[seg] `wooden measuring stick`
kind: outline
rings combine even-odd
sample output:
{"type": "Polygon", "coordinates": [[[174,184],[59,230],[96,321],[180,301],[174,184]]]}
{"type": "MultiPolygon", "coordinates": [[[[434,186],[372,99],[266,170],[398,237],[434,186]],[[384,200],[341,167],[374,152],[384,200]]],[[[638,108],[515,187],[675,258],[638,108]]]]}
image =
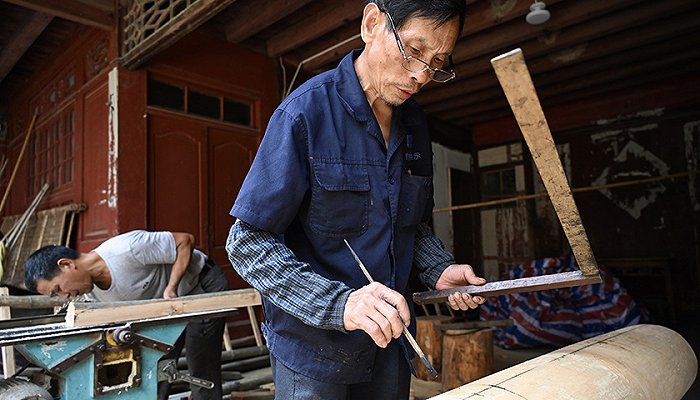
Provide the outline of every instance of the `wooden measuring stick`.
{"type": "Polygon", "coordinates": [[[417,304],[444,302],[451,293],[466,293],[487,296],[576,286],[601,282],[598,268],[555,145],[521,50],[517,49],[490,60],[531,153],[534,161],[581,271],[576,271],[488,283],[481,286],[466,286],[443,290],[414,293],[413,298],[417,304]]]}
{"type": "Polygon", "coordinates": [[[584,275],[598,275],[599,271],[576,205],[574,200],[546,119],[521,50],[517,49],[490,60],[529,148],[540,175],[580,268],[584,275]]]}

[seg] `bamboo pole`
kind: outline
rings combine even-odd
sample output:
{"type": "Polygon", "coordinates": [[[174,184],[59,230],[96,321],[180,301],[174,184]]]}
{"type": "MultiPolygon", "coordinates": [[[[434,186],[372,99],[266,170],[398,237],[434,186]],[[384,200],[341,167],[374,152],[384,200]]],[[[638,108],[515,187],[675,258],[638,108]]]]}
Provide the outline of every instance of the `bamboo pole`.
{"type": "MultiPolygon", "coordinates": [[[[577,188],[572,188],[571,193],[579,193],[614,188],[644,184],[667,180],[671,180],[693,175],[699,172],[697,169],[689,171],[662,176],[638,179],[622,182],[618,182],[600,185],[594,185],[577,188]]],[[[530,194],[495,200],[486,201],[440,208],[435,208],[432,213],[438,213],[485,207],[490,206],[535,199],[550,196],[546,191],[541,193],[530,194]]]]}
{"type": "Polygon", "coordinates": [[[16,163],[7,185],[4,195],[0,204],[0,215],[1,215],[9,195],[10,190],[15,178],[20,164],[22,160],[32,132],[38,115],[39,114],[35,112],[26,135],[16,163]]]}

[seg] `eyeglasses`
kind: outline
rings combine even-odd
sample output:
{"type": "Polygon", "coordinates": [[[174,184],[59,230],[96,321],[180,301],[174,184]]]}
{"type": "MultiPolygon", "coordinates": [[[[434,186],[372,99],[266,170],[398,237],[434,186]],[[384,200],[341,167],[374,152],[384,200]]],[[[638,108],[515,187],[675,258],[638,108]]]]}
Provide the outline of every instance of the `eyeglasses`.
{"type": "MultiPolygon", "coordinates": [[[[384,11],[391,25],[392,31],[394,35],[401,54],[404,58],[402,64],[403,68],[411,72],[419,73],[427,70],[431,79],[436,82],[443,83],[453,79],[456,75],[453,69],[449,72],[438,68],[432,68],[429,64],[424,61],[414,57],[406,55],[404,48],[395,26],[392,18],[388,11],[384,11]]],[[[452,56],[449,56],[448,61],[450,66],[453,65],[452,56]]]]}

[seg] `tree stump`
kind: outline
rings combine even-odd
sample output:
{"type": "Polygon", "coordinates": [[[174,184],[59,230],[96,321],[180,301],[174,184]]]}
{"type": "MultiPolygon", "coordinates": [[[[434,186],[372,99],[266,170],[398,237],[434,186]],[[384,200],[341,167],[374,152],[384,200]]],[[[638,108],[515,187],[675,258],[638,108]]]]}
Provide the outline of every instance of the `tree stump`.
{"type": "Polygon", "coordinates": [[[442,391],[447,391],[488,375],[492,373],[493,355],[493,333],[491,329],[481,329],[479,330],[448,330],[444,333],[442,349],[442,391]]]}
{"type": "MultiPolygon", "coordinates": [[[[422,316],[417,317],[416,334],[416,340],[426,356],[438,373],[440,373],[442,361],[443,332],[439,329],[439,325],[446,322],[450,322],[454,319],[449,316],[422,316]]],[[[424,380],[433,380],[432,376],[419,357],[414,357],[414,364],[416,370],[417,378],[424,380]]],[[[439,375],[437,381],[441,380],[439,375]]]]}

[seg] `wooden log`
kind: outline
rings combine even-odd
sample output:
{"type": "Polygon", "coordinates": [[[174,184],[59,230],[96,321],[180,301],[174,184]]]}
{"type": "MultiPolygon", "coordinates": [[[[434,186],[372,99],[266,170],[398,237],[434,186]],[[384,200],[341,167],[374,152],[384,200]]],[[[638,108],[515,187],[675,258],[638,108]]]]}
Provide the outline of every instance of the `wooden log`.
{"type": "Polygon", "coordinates": [[[447,391],[488,375],[492,372],[493,358],[493,333],[491,329],[481,329],[477,330],[449,330],[444,333],[443,340],[442,379],[442,391],[447,391]]]}
{"type": "Polygon", "coordinates": [[[15,296],[9,295],[0,297],[0,306],[6,306],[14,308],[27,309],[40,309],[44,308],[49,309],[57,306],[61,307],[67,300],[58,297],[54,298],[49,296],[39,295],[15,296]]]}
{"type": "MultiPolygon", "coordinates": [[[[269,354],[269,349],[265,346],[255,346],[249,347],[235,349],[230,351],[223,351],[221,355],[221,359],[222,363],[227,362],[244,359],[265,355],[269,354]]],[[[187,368],[186,357],[182,356],[178,358],[177,364],[177,368],[182,369],[187,368]]]]}
{"type": "Polygon", "coordinates": [[[70,327],[80,327],[110,324],[169,316],[211,311],[234,308],[244,307],[261,304],[260,293],[253,289],[241,289],[221,292],[179,297],[171,299],[164,299],[129,301],[105,303],[101,302],[91,303],[71,303],[68,307],[66,318],[66,324],[70,327]]]}
{"type": "Polygon", "coordinates": [[[222,364],[221,369],[224,371],[228,371],[232,370],[241,372],[244,371],[248,371],[265,367],[270,366],[270,358],[268,355],[264,355],[246,359],[234,361],[222,364]]]}
{"type": "Polygon", "coordinates": [[[257,388],[264,384],[272,382],[272,372],[270,367],[264,368],[243,373],[243,379],[224,383],[222,385],[222,393],[227,394],[236,391],[243,391],[252,390],[257,388]]]}
{"type": "MultiPolygon", "coordinates": [[[[416,341],[430,362],[440,374],[442,359],[442,347],[443,333],[439,325],[452,321],[453,318],[446,316],[421,316],[416,318],[416,341]]],[[[414,363],[416,370],[416,377],[425,380],[433,380],[431,372],[427,368],[419,359],[415,358],[414,363]]]]}
{"type": "Polygon", "coordinates": [[[694,382],[698,366],[697,358],[691,347],[681,335],[665,327],[654,325],[635,325],[576,343],[498,372],[453,390],[431,398],[431,400],[458,400],[471,398],[498,400],[550,399],[603,400],[626,400],[630,399],[651,400],[680,400],[694,382]]]}

